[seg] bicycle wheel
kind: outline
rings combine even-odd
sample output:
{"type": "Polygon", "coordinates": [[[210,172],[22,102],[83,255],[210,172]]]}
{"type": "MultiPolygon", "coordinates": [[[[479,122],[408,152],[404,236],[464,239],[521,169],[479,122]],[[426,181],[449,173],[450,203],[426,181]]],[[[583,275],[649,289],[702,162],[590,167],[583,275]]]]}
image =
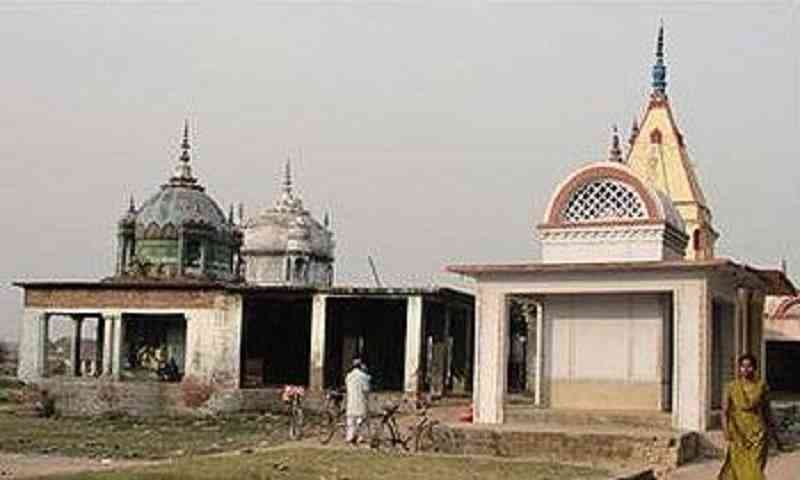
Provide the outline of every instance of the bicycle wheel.
{"type": "Polygon", "coordinates": [[[381,422],[375,430],[371,440],[371,445],[373,448],[386,449],[384,450],[397,449],[408,450],[407,440],[402,437],[397,425],[390,422],[381,422]]]}
{"type": "Polygon", "coordinates": [[[431,451],[435,442],[432,429],[432,424],[429,423],[416,430],[414,437],[413,448],[414,452],[420,452],[431,451]]]}
{"type": "Polygon", "coordinates": [[[330,442],[334,435],[338,427],[337,417],[329,411],[324,413],[322,424],[321,424],[318,437],[321,444],[326,444],[330,442]]]}
{"type": "Polygon", "coordinates": [[[422,429],[418,430],[414,445],[414,451],[425,452],[450,453],[454,451],[455,443],[449,428],[444,426],[437,421],[433,421],[422,427],[422,429]]]}
{"type": "Polygon", "coordinates": [[[430,429],[433,442],[433,451],[440,453],[454,453],[456,449],[456,443],[453,432],[451,428],[439,423],[431,425],[430,429]]]}
{"type": "Polygon", "coordinates": [[[302,438],[303,432],[304,414],[303,410],[298,405],[292,408],[290,421],[289,436],[292,440],[298,440],[302,438]]]}

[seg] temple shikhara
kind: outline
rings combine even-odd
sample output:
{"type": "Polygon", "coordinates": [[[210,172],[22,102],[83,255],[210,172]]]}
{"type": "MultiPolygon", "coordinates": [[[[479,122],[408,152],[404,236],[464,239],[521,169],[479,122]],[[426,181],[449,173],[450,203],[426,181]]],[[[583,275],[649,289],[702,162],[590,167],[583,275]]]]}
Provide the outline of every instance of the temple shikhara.
{"type": "Polygon", "coordinates": [[[194,174],[188,125],[184,129],[174,173],[142,205],[132,200],[117,224],[117,254],[112,276],[92,281],[19,281],[25,293],[18,375],[24,380],[51,386],[67,411],[94,412],[104,407],[93,400],[99,384],[109,382],[127,390],[128,411],[147,413],[178,409],[176,389],[188,379],[215,384],[215,406],[223,411],[256,408],[285,384],[305,385],[312,393],[340,386],[353,357],[363,357],[374,372],[375,390],[392,394],[471,397],[475,424],[514,423],[526,410],[635,412],[677,430],[700,432],[719,427],[723,385],[733,377],[735,356],[749,351],[761,359],[762,372],[794,389],[797,385],[770,372],[770,365],[789,362],[800,343],[800,301],[784,270],[759,268],[716,254],[719,235],[668,93],[663,26],[658,33],[651,91],[626,141],[614,127],[607,154],[584,166],[574,162],[576,168],[554,188],[535,230],[542,258],[507,264],[464,264],[447,266],[446,270],[475,280],[474,294],[452,287],[362,287],[337,285],[334,276],[336,242],[329,212],[320,222],[301,200],[289,161],[284,164],[279,198],[250,217],[232,207],[226,214],[194,174]]]}

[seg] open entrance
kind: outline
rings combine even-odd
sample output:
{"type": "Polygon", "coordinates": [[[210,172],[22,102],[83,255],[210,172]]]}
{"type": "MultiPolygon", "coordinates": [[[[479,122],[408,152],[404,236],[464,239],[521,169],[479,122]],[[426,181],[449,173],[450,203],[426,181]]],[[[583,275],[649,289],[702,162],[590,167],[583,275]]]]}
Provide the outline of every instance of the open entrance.
{"type": "Polygon", "coordinates": [[[46,361],[45,376],[58,376],[63,375],[70,376],[95,377],[102,374],[103,344],[103,324],[97,316],[49,315],[47,322],[47,338],[45,346],[45,355],[46,361]]]}
{"type": "Polygon", "coordinates": [[[766,341],[767,369],[767,381],[772,391],[800,394],[800,375],[797,374],[797,365],[800,365],[800,342],[796,341],[766,341]]]}
{"type": "Polygon", "coordinates": [[[124,314],[123,319],[124,332],[121,353],[123,359],[122,378],[128,380],[153,381],[180,381],[185,373],[186,341],[186,320],[183,314],[124,314]]]}
{"type": "Polygon", "coordinates": [[[735,377],[735,317],[735,309],[732,303],[714,299],[712,303],[712,327],[711,350],[711,409],[718,409],[722,408],[722,401],[724,385],[735,377]]]}
{"type": "Polygon", "coordinates": [[[402,390],[404,381],[407,300],[359,298],[328,298],[326,303],[325,388],[341,387],[355,357],[359,357],[366,362],[368,371],[372,377],[372,390],[402,390]]]}
{"type": "Polygon", "coordinates": [[[295,298],[246,298],[244,304],[244,316],[242,350],[242,386],[252,388],[283,385],[308,385],[310,360],[311,313],[312,305],[310,297],[297,297],[295,298]]]}

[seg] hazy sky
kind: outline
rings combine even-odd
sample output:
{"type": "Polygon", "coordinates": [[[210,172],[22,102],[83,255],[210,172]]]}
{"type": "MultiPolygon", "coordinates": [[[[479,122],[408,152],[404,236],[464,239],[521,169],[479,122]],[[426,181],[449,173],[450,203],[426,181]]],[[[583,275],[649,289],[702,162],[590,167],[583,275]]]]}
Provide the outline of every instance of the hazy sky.
{"type": "Polygon", "coordinates": [[[631,119],[646,106],[657,25],[664,18],[670,98],[721,235],[718,253],[763,265],[776,265],[786,256],[794,280],[800,280],[799,180],[800,172],[800,2],[461,2],[435,5],[426,2],[229,4],[85,1],[64,3],[0,2],[0,294],[0,338],[17,336],[22,292],[9,284],[15,279],[98,278],[113,272],[116,221],[125,210],[129,193],[141,203],[167,179],[176,160],[182,121],[190,118],[195,173],[223,208],[240,200],[251,214],[275,201],[286,154],[292,153],[297,190],[318,218],[330,208],[337,242],[337,283],[372,283],[366,255],[373,255],[384,284],[422,284],[453,282],[442,270],[450,263],[533,261],[540,255],[533,230],[556,183],[580,164],[605,158],[611,124],[620,123],[626,136],[631,119]]]}

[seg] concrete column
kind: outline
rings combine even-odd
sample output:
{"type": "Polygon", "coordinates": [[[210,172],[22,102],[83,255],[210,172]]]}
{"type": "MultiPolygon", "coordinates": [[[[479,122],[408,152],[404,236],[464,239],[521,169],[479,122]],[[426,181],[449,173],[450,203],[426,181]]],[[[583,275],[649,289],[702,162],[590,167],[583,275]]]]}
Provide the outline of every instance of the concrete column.
{"type": "Polygon", "coordinates": [[[112,378],[115,380],[120,380],[122,368],[125,364],[125,360],[123,357],[125,353],[123,347],[125,341],[124,334],[124,328],[125,324],[122,315],[113,316],[113,345],[112,349],[113,353],[112,360],[112,378]]]}
{"type": "Polygon", "coordinates": [[[327,295],[318,294],[313,296],[312,305],[311,332],[309,387],[312,390],[321,391],[325,385],[324,370],[325,372],[325,353],[326,315],[326,305],[327,295]]]}
{"type": "Polygon", "coordinates": [[[446,304],[444,306],[444,317],[443,340],[445,347],[444,369],[443,388],[442,394],[444,394],[451,389],[452,365],[452,351],[451,330],[452,314],[450,306],[446,304]]]}
{"type": "Polygon", "coordinates": [[[70,376],[81,376],[80,367],[80,362],[81,358],[80,354],[82,339],[82,331],[83,317],[77,316],[71,316],[73,324],[73,330],[71,338],[70,360],[71,364],[71,368],[67,375],[70,376]]]}
{"type": "Polygon", "coordinates": [[[106,315],[101,317],[98,322],[103,325],[103,346],[102,353],[103,353],[101,374],[104,376],[112,376],[114,350],[115,330],[114,317],[106,315]]]}
{"type": "Polygon", "coordinates": [[[422,314],[422,296],[410,296],[407,301],[406,335],[404,381],[404,388],[407,393],[418,393],[420,389],[421,381],[424,372],[420,370],[423,347],[422,342],[424,333],[422,314]]]}
{"type": "Polygon", "coordinates": [[[537,341],[538,337],[537,332],[537,317],[538,309],[535,302],[531,302],[523,306],[522,311],[525,320],[526,328],[525,375],[526,393],[535,395],[537,378],[538,345],[537,341]]]}
{"type": "Polygon", "coordinates": [[[700,431],[705,431],[707,427],[710,401],[708,393],[709,365],[709,342],[707,325],[709,304],[704,279],[685,283],[674,292],[674,307],[675,323],[674,340],[675,344],[674,367],[673,374],[675,379],[673,393],[673,427],[677,429],[700,431]]]}
{"type": "Polygon", "coordinates": [[[476,339],[478,352],[476,360],[476,387],[473,395],[475,407],[474,423],[487,424],[498,424],[504,422],[504,398],[507,380],[507,357],[509,337],[509,321],[508,310],[504,296],[500,293],[483,290],[479,290],[478,294],[476,339]]]}

